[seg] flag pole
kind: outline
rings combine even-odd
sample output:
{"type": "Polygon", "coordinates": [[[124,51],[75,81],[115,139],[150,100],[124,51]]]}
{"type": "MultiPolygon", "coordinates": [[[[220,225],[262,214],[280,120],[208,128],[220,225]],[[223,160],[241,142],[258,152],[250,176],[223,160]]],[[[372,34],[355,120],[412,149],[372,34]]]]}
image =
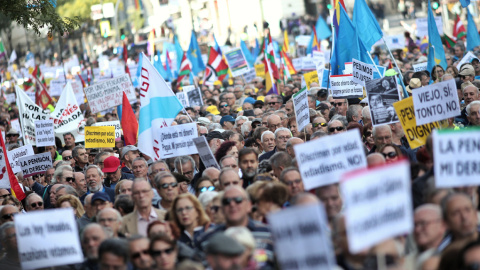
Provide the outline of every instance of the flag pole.
{"type": "Polygon", "coordinates": [[[399,68],[395,58],[394,58],[392,53],[387,44],[383,36],[382,35],[382,39],[389,53],[391,58],[393,59],[394,63],[397,68],[398,69],[401,80],[403,83],[403,76],[401,72],[400,68],[399,68]]]}
{"type": "Polygon", "coordinates": [[[373,66],[376,68],[377,72],[381,75],[379,70],[372,57],[371,56],[370,52],[367,51],[367,53],[369,57],[372,62],[373,66]]]}

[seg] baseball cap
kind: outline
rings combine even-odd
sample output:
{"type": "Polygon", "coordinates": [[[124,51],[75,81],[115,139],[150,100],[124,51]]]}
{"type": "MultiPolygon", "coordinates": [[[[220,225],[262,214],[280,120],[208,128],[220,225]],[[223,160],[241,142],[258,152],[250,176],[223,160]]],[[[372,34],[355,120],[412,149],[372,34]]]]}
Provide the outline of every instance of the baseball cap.
{"type": "Polygon", "coordinates": [[[123,147],[121,151],[121,158],[123,159],[125,154],[126,154],[130,151],[138,151],[138,148],[132,145],[128,145],[124,147],[123,147]]]}
{"type": "Polygon", "coordinates": [[[251,97],[247,97],[247,99],[246,97],[243,103],[249,103],[253,105],[256,101],[255,99],[251,97]]]}
{"type": "Polygon", "coordinates": [[[207,141],[209,141],[215,138],[219,139],[223,139],[222,133],[218,131],[210,131],[212,132],[208,133],[206,137],[207,141]]]}
{"type": "Polygon", "coordinates": [[[317,96],[320,97],[325,97],[329,94],[328,93],[327,89],[321,88],[323,89],[321,89],[317,92],[317,96]]]}
{"type": "Polygon", "coordinates": [[[224,122],[231,122],[235,123],[235,118],[234,120],[233,116],[229,115],[225,115],[227,116],[223,116],[220,121],[220,123],[223,127],[224,122]]]}
{"type": "Polygon", "coordinates": [[[409,84],[406,88],[406,89],[408,93],[412,93],[412,90],[418,88],[422,87],[420,79],[416,78],[412,78],[409,83],[409,84]]]}
{"type": "Polygon", "coordinates": [[[217,110],[219,109],[214,105],[210,105],[212,106],[208,106],[206,110],[206,111],[215,115],[219,115],[221,113],[217,110]]]}
{"type": "Polygon", "coordinates": [[[473,67],[470,64],[463,66],[460,71],[459,74],[459,75],[466,76],[475,76],[475,71],[473,67]]]}
{"type": "Polygon", "coordinates": [[[211,123],[211,122],[208,118],[204,117],[200,117],[197,119],[197,123],[201,125],[207,125],[211,123]]]}
{"type": "Polygon", "coordinates": [[[112,173],[116,171],[119,167],[120,165],[120,161],[117,157],[113,156],[108,156],[104,161],[104,167],[102,170],[102,172],[107,173],[112,173]]]}
{"type": "Polygon", "coordinates": [[[99,200],[106,202],[111,202],[110,197],[104,192],[99,191],[99,192],[94,193],[93,197],[92,195],[91,203],[93,204],[94,201],[99,200]]]}
{"type": "Polygon", "coordinates": [[[205,250],[207,254],[219,254],[229,256],[236,256],[240,255],[244,252],[245,248],[237,241],[231,237],[227,236],[224,232],[215,233],[205,245],[205,250]]]}

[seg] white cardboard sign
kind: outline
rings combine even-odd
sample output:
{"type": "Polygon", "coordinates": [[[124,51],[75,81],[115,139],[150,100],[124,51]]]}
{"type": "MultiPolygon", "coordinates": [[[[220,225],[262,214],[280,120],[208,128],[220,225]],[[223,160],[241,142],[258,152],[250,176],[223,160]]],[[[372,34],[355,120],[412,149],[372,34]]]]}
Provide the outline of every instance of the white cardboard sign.
{"type": "Polygon", "coordinates": [[[35,130],[36,146],[39,147],[55,145],[55,141],[54,126],[53,120],[49,119],[51,120],[39,120],[35,121],[35,130]]]}
{"type": "Polygon", "coordinates": [[[334,98],[356,98],[363,97],[363,86],[353,81],[353,75],[333,75],[329,77],[331,86],[332,94],[334,98]]]}
{"type": "Polygon", "coordinates": [[[463,186],[475,186],[480,184],[480,172],[478,164],[480,153],[479,148],[476,147],[480,139],[480,130],[476,129],[462,129],[460,130],[444,130],[440,131],[436,130],[433,133],[434,167],[435,179],[435,185],[439,188],[449,188],[463,186]]]}
{"type": "Polygon", "coordinates": [[[267,216],[268,221],[274,240],[275,252],[282,270],[294,270],[299,269],[306,270],[329,269],[335,269],[336,263],[327,222],[325,210],[321,204],[301,206],[290,207],[267,216]]]}
{"type": "Polygon", "coordinates": [[[52,167],[52,163],[51,154],[50,152],[46,152],[44,153],[43,153],[31,156],[26,156],[19,159],[19,163],[20,163],[22,171],[24,177],[27,177],[41,173],[44,173],[48,168],[52,167]]]}
{"type": "Polygon", "coordinates": [[[303,65],[302,65],[303,63],[302,58],[295,58],[293,59],[292,60],[292,65],[294,66],[295,70],[299,71],[303,69],[303,65]]]}
{"type": "Polygon", "coordinates": [[[373,79],[374,69],[375,68],[371,65],[355,59],[352,59],[352,81],[360,85],[364,85],[364,81],[369,81],[373,79]]]}
{"type": "Polygon", "coordinates": [[[413,220],[410,177],[410,166],[408,160],[403,160],[398,162],[383,166],[367,170],[355,171],[343,176],[340,185],[345,206],[344,212],[350,252],[357,253],[389,238],[408,233],[413,229],[413,220]]]}
{"type": "Polygon", "coordinates": [[[114,126],[115,128],[115,138],[121,138],[122,132],[122,130],[121,125],[119,120],[115,120],[117,121],[99,122],[98,122],[92,125],[93,126],[114,126]]]}
{"type": "Polygon", "coordinates": [[[416,121],[417,125],[421,125],[442,120],[460,115],[460,107],[455,80],[452,79],[444,82],[437,83],[420,88],[412,92],[416,121]]]}
{"type": "Polygon", "coordinates": [[[424,62],[422,63],[414,64],[412,65],[415,72],[427,70],[427,68],[428,62],[424,62]]]}
{"type": "Polygon", "coordinates": [[[221,169],[216,160],[211,150],[205,137],[203,136],[199,136],[198,138],[194,138],[193,141],[194,142],[197,149],[199,155],[206,168],[213,167],[214,167],[220,170],[221,169]]]}
{"type": "Polygon", "coordinates": [[[21,158],[26,156],[30,156],[34,155],[34,153],[32,145],[28,144],[19,148],[14,149],[10,151],[7,151],[8,159],[12,169],[13,173],[17,173],[21,171],[21,166],[19,160],[21,158]]]}
{"type": "Polygon", "coordinates": [[[317,69],[317,71],[319,67],[321,68],[325,68],[325,57],[323,52],[317,51],[313,51],[312,54],[313,59],[317,69]]]}
{"type": "Polygon", "coordinates": [[[92,86],[86,87],[84,90],[91,109],[92,113],[96,113],[122,104],[123,98],[123,92],[125,92],[129,100],[136,100],[135,91],[128,74],[125,74],[121,76],[111,79],[97,83],[92,86]]]}
{"type": "Polygon", "coordinates": [[[315,62],[313,58],[309,56],[306,56],[302,58],[302,70],[306,71],[315,70],[316,70],[316,67],[315,62]]]}
{"type": "Polygon", "coordinates": [[[366,168],[367,164],[363,145],[358,131],[354,130],[350,130],[339,134],[326,136],[319,139],[300,144],[295,145],[294,148],[300,172],[305,186],[305,190],[309,190],[318,187],[331,184],[338,182],[343,174],[358,169],[366,168]]]}
{"type": "Polygon", "coordinates": [[[66,84],[66,80],[63,78],[57,78],[59,79],[54,79],[50,81],[50,95],[53,96],[60,96],[62,92],[64,87],[66,84]]]}
{"type": "Polygon", "coordinates": [[[308,103],[308,92],[306,89],[302,89],[302,90],[293,95],[293,101],[295,114],[296,118],[298,132],[304,129],[310,122],[309,108],[308,103]]]}
{"type": "Polygon", "coordinates": [[[15,225],[18,248],[22,269],[33,269],[46,268],[54,266],[79,263],[83,261],[83,254],[80,244],[77,226],[72,208],[62,208],[53,210],[35,211],[15,216],[15,225]]]}
{"type": "MultiPolygon", "coordinates": [[[[425,36],[429,37],[428,36],[428,17],[423,17],[425,18],[417,18],[416,20],[417,32],[416,36],[423,38],[425,36]]],[[[443,24],[441,16],[437,16],[435,17],[435,21],[437,28],[438,32],[440,36],[443,35],[443,24]]]]}
{"type": "Polygon", "coordinates": [[[19,137],[22,137],[22,133],[23,134],[19,119],[17,117],[16,119],[12,119],[10,122],[12,128],[19,132],[19,137]]]}
{"type": "Polygon", "coordinates": [[[197,154],[198,152],[193,141],[193,139],[198,137],[198,135],[196,123],[189,123],[187,124],[177,125],[168,127],[158,128],[154,129],[155,138],[154,136],[154,141],[159,143],[160,147],[159,151],[160,153],[160,158],[164,159],[172,157],[194,154],[197,154]]]}
{"type": "Polygon", "coordinates": [[[4,154],[3,149],[4,148],[0,147],[0,188],[5,189],[7,189],[11,187],[10,184],[9,177],[6,166],[6,157],[4,154]]]}
{"type": "Polygon", "coordinates": [[[465,63],[471,63],[472,60],[476,58],[478,59],[478,57],[476,57],[470,50],[461,60],[457,65],[457,69],[460,70],[460,67],[465,63]]]}
{"type": "Polygon", "coordinates": [[[186,93],[186,92],[182,91],[184,92],[177,92],[176,95],[180,102],[184,108],[189,107],[188,97],[186,93]]]}

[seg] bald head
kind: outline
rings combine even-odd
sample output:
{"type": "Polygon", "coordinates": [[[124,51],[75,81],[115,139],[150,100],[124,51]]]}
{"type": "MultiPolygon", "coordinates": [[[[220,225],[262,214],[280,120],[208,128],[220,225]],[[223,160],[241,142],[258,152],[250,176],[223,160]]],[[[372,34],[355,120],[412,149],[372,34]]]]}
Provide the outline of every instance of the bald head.
{"type": "Polygon", "coordinates": [[[374,167],[385,164],[386,162],[385,158],[382,154],[378,153],[373,153],[367,156],[367,163],[369,168],[374,167]]]}
{"type": "Polygon", "coordinates": [[[295,158],[295,154],[294,149],[293,150],[294,145],[300,144],[304,142],[302,139],[296,137],[292,137],[287,141],[286,148],[287,153],[293,158],[295,158]]]}
{"type": "Polygon", "coordinates": [[[310,193],[306,192],[302,193],[301,193],[292,198],[292,205],[306,205],[317,204],[320,202],[318,198],[314,195],[310,193]]]}

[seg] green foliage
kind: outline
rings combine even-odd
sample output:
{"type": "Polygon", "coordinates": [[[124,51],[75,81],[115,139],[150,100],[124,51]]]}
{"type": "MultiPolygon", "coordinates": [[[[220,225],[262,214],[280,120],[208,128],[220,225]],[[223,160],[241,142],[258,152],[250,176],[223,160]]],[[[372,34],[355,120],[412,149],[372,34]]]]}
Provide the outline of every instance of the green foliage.
{"type": "MultiPolygon", "coordinates": [[[[81,22],[86,22],[91,20],[91,5],[110,3],[110,2],[115,4],[116,0],[59,0],[57,3],[57,8],[60,15],[66,17],[79,17],[81,22]]],[[[121,6],[118,7],[121,8],[121,6]]]]}
{"type": "Polygon", "coordinates": [[[57,12],[49,0],[2,0],[0,6],[0,12],[5,16],[16,22],[25,28],[33,30],[38,36],[40,33],[40,29],[44,27],[48,28],[50,32],[62,33],[72,31],[79,26],[79,17],[61,17],[57,12]]]}
{"type": "Polygon", "coordinates": [[[134,8],[129,8],[127,11],[128,17],[128,21],[132,23],[136,31],[137,31],[143,27],[144,25],[145,20],[142,15],[142,11],[134,8]]]}

